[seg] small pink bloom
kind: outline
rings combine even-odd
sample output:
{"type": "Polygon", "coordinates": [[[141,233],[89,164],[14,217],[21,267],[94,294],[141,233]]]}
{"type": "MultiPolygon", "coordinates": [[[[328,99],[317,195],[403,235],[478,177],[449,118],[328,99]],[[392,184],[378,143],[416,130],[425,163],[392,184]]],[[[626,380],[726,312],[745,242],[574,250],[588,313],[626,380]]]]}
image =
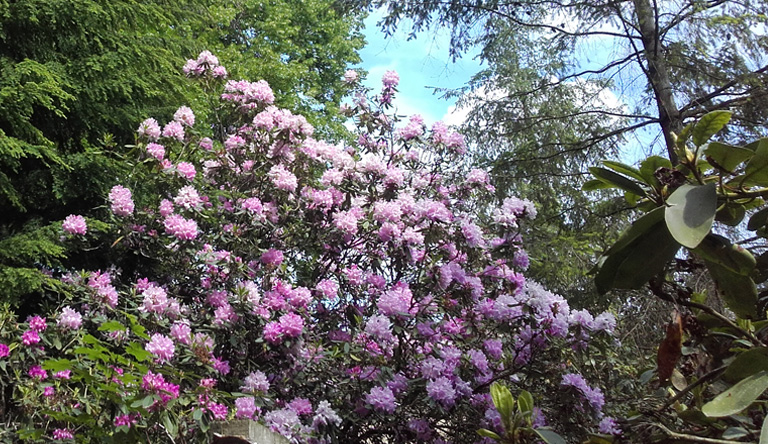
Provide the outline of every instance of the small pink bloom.
{"type": "Polygon", "coordinates": [[[84,217],[79,215],[68,215],[62,223],[62,227],[64,231],[70,234],[77,234],[82,235],[86,234],[87,230],[87,226],[86,221],[84,217]]]}

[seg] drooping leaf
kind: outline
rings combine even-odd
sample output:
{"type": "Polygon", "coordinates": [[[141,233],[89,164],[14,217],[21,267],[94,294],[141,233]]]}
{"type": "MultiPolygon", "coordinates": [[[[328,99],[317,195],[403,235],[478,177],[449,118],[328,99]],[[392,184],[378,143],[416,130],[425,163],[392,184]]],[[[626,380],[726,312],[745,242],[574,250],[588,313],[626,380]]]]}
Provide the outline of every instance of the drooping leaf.
{"type": "Polygon", "coordinates": [[[741,179],[741,183],[745,185],[751,185],[768,186],[768,138],[764,138],[757,141],[756,147],[754,156],[749,161],[746,166],[744,175],[741,179]]]}
{"type": "Polygon", "coordinates": [[[724,431],[721,437],[726,440],[736,440],[743,437],[748,435],[751,432],[742,427],[730,427],[724,431]]]}
{"type": "Polygon", "coordinates": [[[613,252],[621,250],[636,240],[645,233],[652,227],[664,219],[664,207],[659,207],[645,214],[636,220],[621,234],[617,240],[603,255],[607,256],[613,253],[613,252]]]}
{"type": "Polygon", "coordinates": [[[756,310],[757,300],[757,289],[755,283],[749,276],[745,276],[734,272],[716,263],[705,260],[705,264],[711,275],[727,307],[739,317],[745,319],[754,319],[758,318],[756,310]]]}
{"type": "Polygon", "coordinates": [[[703,413],[710,417],[723,417],[736,414],[748,407],[768,388],[768,371],[761,371],[741,381],[727,390],[723,392],[711,401],[705,404],[702,409],[703,413]]]}
{"type": "Polygon", "coordinates": [[[754,231],[763,226],[765,226],[768,221],[768,207],[765,207],[753,214],[750,218],[747,225],[747,230],[754,231]]]}
{"type": "Polygon", "coordinates": [[[545,429],[539,428],[534,430],[537,434],[545,443],[550,444],[567,444],[565,440],[561,436],[555,432],[549,429],[545,429]]]}
{"type": "Polygon", "coordinates": [[[729,226],[737,226],[742,222],[746,214],[746,210],[743,205],[733,202],[729,202],[719,208],[715,216],[715,220],[729,226]]]}
{"type": "Polygon", "coordinates": [[[755,154],[752,150],[745,148],[726,144],[718,142],[710,142],[707,147],[703,151],[704,155],[723,169],[729,172],[733,172],[738,165],[750,158],[755,154]]]}
{"type": "Polygon", "coordinates": [[[659,217],[656,209],[633,224],[623,241],[624,236],[600,258],[595,283],[598,291],[602,294],[613,288],[632,289],[638,289],[654,276],[663,270],[666,265],[675,255],[680,247],[670,233],[663,221],[659,220],[654,224],[640,223],[643,218],[650,216],[649,221],[659,217]]]}
{"type": "Polygon", "coordinates": [[[767,415],[763,422],[761,429],[760,437],[759,440],[759,444],[768,444],[768,417],[767,415]]]}
{"type": "Polygon", "coordinates": [[[707,142],[712,136],[723,128],[729,121],[732,114],[730,111],[719,110],[707,113],[696,123],[692,131],[693,141],[694,145],[700,146],[707,142]]]}
{"type": "Polygon", "coordinates": [[[716,185],[713,183],[702,186],[686,185],[680,186],[667,200],[668,205],[665,210],[665,221],[670,232],[677,242],[689,248],[696,248],[709,232],[712,226],[717,208],[717,200],[716,185]]]}
{"type": "Polygon", "coordinates": [[[697,248],[693,249],[693,253],[701,257],[707,261],[717,264],[730,271],[745,276],[750,275],[756,266],[756,260],[752,254],[740,246],[732,243],[729,239],[717,234],[710,233],[702,241],[697,248]]]}
{"type": "Polygon", "coordinates": [[[764,347],[754,347],[736,356],[723,374],[723,379],[733,383],[737,382],[761,371],[768,371],[768,348],[764,347]]]}
{"type": "Polygon", "coordinates": [[[635,182],[625,176],[604,168],[598,167],[590,167],[589,169],[593,176],[601,180],[618,188],[641,196],[645,195],[644,190],[635,182]]]}

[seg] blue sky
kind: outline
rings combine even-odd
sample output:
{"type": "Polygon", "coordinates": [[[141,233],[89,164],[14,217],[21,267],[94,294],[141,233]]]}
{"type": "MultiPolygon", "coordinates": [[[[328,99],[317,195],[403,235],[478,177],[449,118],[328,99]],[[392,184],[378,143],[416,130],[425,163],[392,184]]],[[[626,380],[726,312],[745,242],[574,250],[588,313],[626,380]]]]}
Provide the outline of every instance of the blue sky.
{"type": "Polygon", "coordinates": [[[381,77],[387,70],[396,70],[400,76],[399,93],[394,103],[400,115],[421,114],[428,124],[443,119],[455,101],[442,99],[429,87],[446,88],[457,88],[466,84],[472,76],[483,68],[472,52],[453,63],[449,55],[449,33],[444,30],[429,30],[420,34],[414,39],[408,41],[408,24],[402,25],[396,34],[387,38],[376,24],[381,16],[375,10],[365,22],[366,27],[364,31],[368,44],[360,53],[363,63],[359,66],[368,71],[368,76],[364,84],[379,91],[381,84],[381,77]]]}

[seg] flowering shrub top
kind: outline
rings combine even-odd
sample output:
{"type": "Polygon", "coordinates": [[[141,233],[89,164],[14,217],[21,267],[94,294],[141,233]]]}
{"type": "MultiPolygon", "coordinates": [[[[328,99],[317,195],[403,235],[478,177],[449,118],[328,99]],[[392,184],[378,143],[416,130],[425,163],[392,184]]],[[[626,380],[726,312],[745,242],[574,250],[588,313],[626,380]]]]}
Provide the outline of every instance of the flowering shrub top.
{"type": "MultiPolygon", "coordinates": [[[[559,393],[559,402],[543,403],[540,422],[569,396],[581,401],[584,430],[596,430],[602,416],[603,394],[560,364],[576,350],[584,350],[592,336],[609,336],[615,324],[611,316],[570,310],[566,301],[522,277],[527,261],[517,232],[520,222],[536,217],[534,205],[510,196],[498,207],[489,206],[493,189],[483,171],[465,169],[460,157],[466,150],[461,136],[439,123],[428,130],[418,116],[403,126],[386,113],[399,80],[393,72],[386,76],[383,91],[370,106],[362,91],[346,110],[360,128],[357,146],[335,145],[312,138],[313,129],[302,116],[272,106],[274,95],[265,82],[228,81],[210,124],[198,122],[192,110],[183,106],[163,128],[151,117],[138,127],[138,146],[142,153],[132,175],[114,186],[108,198],[113,230],[112,246],[135,258],[124,265],[61,275],[72,289],[50,318],[4,324],[1,342],[23,374],[7,374],[3,382],[14,386],[20,413],[13,418],[16,433],[26,439],[83,437],[194,440],[212,419],[255,418],[295,442],[471,442],[485,439],[474,433],[478,426],[499,429],[498,416],[488,394],[490,383],[499,380],[559,393]]],[[[227,74],[212,54],[204,53],[183,70],[212,84],[227,74]]],[[[69,239],[86,235],[85,220],[73,215],[62,226],[69,239]]],[[[356,86],[357,75],[346,74],[347,82],[356,86]]]]}

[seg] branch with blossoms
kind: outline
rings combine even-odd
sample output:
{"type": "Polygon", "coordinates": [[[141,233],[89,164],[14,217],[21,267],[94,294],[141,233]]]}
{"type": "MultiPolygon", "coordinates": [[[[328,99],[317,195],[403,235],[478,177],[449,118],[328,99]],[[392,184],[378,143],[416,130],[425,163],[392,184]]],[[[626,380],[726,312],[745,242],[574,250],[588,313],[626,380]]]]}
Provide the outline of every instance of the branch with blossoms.
{"type": "MultiPolygon", "coordinates": [[[[274,95],[267,82],[225,81],[226,72],[211,53],[203,53],[184,67],[185,74],[223,92],[204,123],[185,105],[164,126],[151,117],[140,124],[131,174],[117,182],[107,197],[112,248],[132,260],[98,270],[62,270],[59,277],[70,288],[57,309],[45,315],[57,325],[37,318],[2,328],[0,341],[9,346],[3,358],[25,372],[1,374],[23,408],[6,414],[15,434],[26,439],[95,437],[106,440],[197,442],[213,421],[237,418],[257,419],[293,442],[485,442],[474,431],[501,427],[487,388],[489,382],[503,379],[518,390],[539,391],[541,421],[558,430],[574,424],[558,422],[563,405],[555,398],[592,399],[600,388],[588,392],[565,381],[564,358],[574,361],[594,341],[611,341],[613,318],[570,309],[566,301],[523,277],[528,262],[519,233],[520,224],[535,223],[535,205],[511,196],[494,206],[488,174],[463,164],[466,149],[462,136],[439,122],[428,129],[419,116],[404,123],[389,115],[399,79],[393,72],[385,75],[382,91],[375,97],[358,85],[356,72],[344,75],[355,100],[344,111],[357,124],[359,136],[354,145],[333,144],[313,138],[314,130],[304,117],[274,106],[274,95]],[[68,378],[50,379],[48,372],[67,372],[68,378]]],[[[88,221],[73,215],[62,224],[64,242],[89,242],[88,221]]],[[[584,424],[568,432],[577,437],[598,429],[603,405],[596,402],[578,413],[584,424]]]]}

